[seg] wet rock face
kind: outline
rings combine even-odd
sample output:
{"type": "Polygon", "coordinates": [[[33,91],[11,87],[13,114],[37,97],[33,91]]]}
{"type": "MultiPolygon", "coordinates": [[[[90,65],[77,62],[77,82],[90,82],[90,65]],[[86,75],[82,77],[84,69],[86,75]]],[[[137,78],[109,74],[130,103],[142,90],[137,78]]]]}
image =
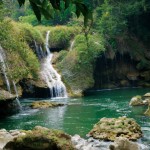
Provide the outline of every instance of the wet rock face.
{"type": "Polygon", "coordinates": [[[35,81],[31,79],[23,79],[23,80],[19,82],[20,86],[21,86],[23,91],[22,96],[24,98],[44,98],[51,97],[50,91],[46,84],[40,79],[37,80],[39,81],[35,81]]]}
{"type": "Polygon", "coordinates": [[[36,101],[32,103],[30,107],[34,109],[47,108],[51,107],[55,107],[64,106],[64,104],[51,102],[43,101],[36,101]]]}
{"type": "Polygon", "coordinates": [[[0,118],[5,118],[6,116],[14,114],[20,111],[20,106],[18,106],[18,104],[15,99],[13,100],[7,100],[3,101],[5,100],[0,100],[0,107],[1,105],[0,112],[0,118]]]}
{"type": "Polygon", "coordinates": [[[130,51],[122,53],[121,52],[122,47],[119,51],[116,51],[115,54],[113,53],[109,50],[105,51],[105,54],[100,55],[97,59],[95,63],[95,68],[93,73],[94,77],[95,84],[93,88],[98,89],[123,87],[146,87],[150,87],[150,72],[148,68],[142,69],[138,69],[138,65],[140,60],[137,60],[130,52],[130,51]]]}
{"type": "Polygon", "coordinates": [[[25,131],[25,134],[17,137],[13,139],[13,141],[8,142],[4,148],[6,150],[42,150],[75,150],[71,142],[71,137],[63,132],[61,131],[48,129],[48,128],[38,126],[33,129],[34,130],[25,131]]]}
{"type": "Polygon", "coordinates": [[[120,118],[102,118],[98,123],[94,125],[93,129],[88,134],[94,138],[107,141],[113,141],[117,138],[115,137],[124,137],[130,140],[136,140],[141,137],[142,137],[142,132],[140,126],[136,123],[134,119],[130,118],[122,117],[118,117],[120,118]]]}

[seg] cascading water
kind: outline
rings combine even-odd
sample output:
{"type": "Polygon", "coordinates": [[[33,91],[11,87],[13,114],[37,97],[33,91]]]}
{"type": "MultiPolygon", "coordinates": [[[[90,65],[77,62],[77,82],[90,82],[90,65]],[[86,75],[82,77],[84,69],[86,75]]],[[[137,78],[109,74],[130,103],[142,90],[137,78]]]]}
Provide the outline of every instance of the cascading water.
{"type": "Polygon", "coordinates": [[[74,39],[71,43],[70,47],[70,51],[72,51],[75,43],[75,41],[74,39]]]}
{"type": "Polygon", "coordinates": [[[42,47],[37,45],[36,41],[34,41],[36,53],[39,60],[43,59],[45,56],[44,51],[43,53],[42,47]]]}
{"type": "Polygon", "coordinates": [[[7,87],[7,91],[8,89],[9,93],[11,93],[9,80],[8,79],[6,71],[6,65],[4,60],[5,58],[6,57],[2,47],[0,45],[0,63],[3,75],[4,75],[5,80],[7,87]]]}
{"type": "Polygon", "coordinates": [[[22,110],[22,107],[20,103],[19,98],[18,91],[16,85],[14,81],[12,81],[16,95],[16,99],[17,105],[18,105],[20,110],[22,110]]]}
{"type": "MultiPolygon", "coordinates": [[[[2,72],[4,76],[7,87],[7,89],[11,95],[11,91],[9,79],[8,80],[6,69],[7,71],[7,64],[5,63],[5,59],[6,57],[3,49],[0,45],[0,64],[2,71],[2,72]]],[[[13,81],[12,81],[16,95],[16,102],[20,110],[21,109],[22,109],[21,105],[18,98],[18,93],[15,82],[13,81]]]]}
{"type": "Polygon", "coordinates": [[[41,62],[41,70],[40,75],[41,73],[41,78],[45,81],[50,90],[51,97],[67,97],[66,87],[65,86],[61,80],[61,77],[53,67],[51,62],[53,55],[50,51],[49,46],[49,37],[50,31],[48,31],[46,35],[46,39],[45,46],[47,55],[45,57],[44,51],[43,53],[42,47],[38,47],[36,44],[36,52],[38,56],[38,58],[41,58],[42,55],[43,60],[41,62]]]}

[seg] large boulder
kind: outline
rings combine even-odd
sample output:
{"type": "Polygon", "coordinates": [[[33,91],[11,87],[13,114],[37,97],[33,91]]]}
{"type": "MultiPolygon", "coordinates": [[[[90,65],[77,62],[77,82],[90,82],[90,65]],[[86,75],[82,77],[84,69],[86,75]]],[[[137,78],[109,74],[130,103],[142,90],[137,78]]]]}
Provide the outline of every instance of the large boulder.
{"type": "Polygon", "coordinates": [[[16,95],[11,94],[10,92],[0,89],[0,101],[3,100],[12,100],[16,98],[16,95]]]}
{"type": "Polygon", "coordinates": [[[19,136],[13,139],[13,141],[8,142],[4,148],[6,150],[75,150],[75,149],[71,142],[71,137],[63,132],[63,131],[49,129],[44,127],[37,126],[32,130],[27,131],[23,131],[25,134],[19,136]]]}
{"type": "Polygon", "coordinates": [[[130,140],[136,140],[141,137],[142,137],[142,133],[141,128],[135,121],[134,119],[125,117],[121,117],[117,118],[102,118],[98,123],[94,125],[93,129],[89,132],[89,136],[93,136],[91,137],[102,140],[110,141],[114,141],[116,138],[117,137],[124,137],[130,140]]]}
{"type": "Polygon", "coordinates": [[[13,136],[4,129],[1,129],[0,132],[0,150],[2,150],[5,145],[14,138],[13,137],[13,136]]]}
{"type": "Polygon", "coordinates": [[[150,98],[150,93],[146,93],[143,97],[148,98],[150,98]]]}
{"type": "Polygon", "coordinates": [[[109,146],[110,150],[140,150],[140,148],[137,143],[132,142],[127,139],[128,138],[121,137],[117,137],[113,144],[112,144],[109,146]]]}
{"type": "Polygon", "coordinates": [[[65,105],[61,103],[59,103],[49,102],[45,101],[34,101],[36,102],[32,102],[31,106],[30,104],[31,108],[35,109],[44,108],[54,107],[63,106],[65,105]]]}
{"type": "Polygon", "coordinates": [[[26,134],[22,133],[18,130],[12,130],[8,131],[4,129],[1,129],[0,132],[0,150],[3,150],[4,146],[9,142],[14,140],[13,139],[21,135],[25,135],[26,134]]]}
{"type": "Polygon", "coordinates": [[[1,105],[0,112],[0,118],[2,118],[12,114],[16,113],[20,111],[20,104],[19,104],[17,99],[16,101],[16,95],[11,94],[7,91],[3,90],[0,90],[0,107],[1,105]]]}
{"type": "Polygon", "coordinates": [[[143,97],[145,98],[143,99],[142,100],[142,96],[138,95],[133,97],[130,102],[129,105],[131,106],[135,106],[148,105],[150,104],[150,99],[148,98],[148,94],[150,93],[145,94],[143,97]]]}
{"type": "Polygon", "coordinates": [[[23,91],[22,93],[22,97],[27,98],[44,98],[51,97],[51,94],[49,88],[45,82],[39,77],[38,80],[34,80],[29,78],[27,79],[22,79],[19,83],[23,91]]]}
{"type": "Polygon", "coordinates": [[[144,104],[142,100],[142,97],[138,95],[136,96],[134,96],[131,100],[129,104],[131,106],[136,106],[143,105],[144,104]]]}

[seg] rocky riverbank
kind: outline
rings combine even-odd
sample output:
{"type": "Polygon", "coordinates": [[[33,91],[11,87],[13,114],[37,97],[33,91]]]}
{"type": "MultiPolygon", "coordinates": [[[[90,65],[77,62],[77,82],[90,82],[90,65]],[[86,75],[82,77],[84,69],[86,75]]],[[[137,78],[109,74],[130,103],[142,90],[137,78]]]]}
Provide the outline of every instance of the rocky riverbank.
{"type": "Polygon", "coordinates": [[[71,136],[67,134],[62,131],[49,129],[44,127],[38,126],[37,126],[32,130],[25,131],[23,130],[14,130],[6,131],[5,129],[1,129],[0,132],[0,150],[26,150],[24,149],[32,150],[36,150],[40,149],[41,150],[45,150],[49,149],[56,150],[150,150],[145,146],[136,142],[132,142],[130,141],[126,138],[121,137],[117,137],[115,141],[113,142],[106,142],[95,139],[91,137],[87,139],[82,138],[78,135],[71,136]]]}

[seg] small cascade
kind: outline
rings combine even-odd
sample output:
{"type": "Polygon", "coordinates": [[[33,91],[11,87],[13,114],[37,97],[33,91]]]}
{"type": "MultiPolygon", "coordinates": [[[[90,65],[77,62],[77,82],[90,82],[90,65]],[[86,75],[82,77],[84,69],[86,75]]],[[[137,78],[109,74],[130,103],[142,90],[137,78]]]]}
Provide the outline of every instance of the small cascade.
{"type": "Polygon", "coordinates": [[[44,51],[43,53],[42,47],[37,45],[36,41],[34,41],[36,54],[39,60],[43,59],[45,56],[44,51]]]}
{"type": "MultiPolygon", "coordinates": [[[[0,64],[2,71],[2,72],[4,76],[7,87],[7,89],[11,95],[11,91],[9,79],[8,80],[6,69],[7,71],[7,64],[5,63],[5,59],[6,57],[3,49],[0,45],[0,64]]],[[[18,92],[14,81],[12,81],[16,95],[16,101],[19,108],[20,109],[22,109],[21,105],[18,98],[18,92]]]]}
{"type": "Polygon", "coordinates": [[[71,43],[69,51],[72,51],[75,43],[75,41],[74,39],[71,43]]]}
{"type": "Polygon", "coordinates": [[[50,51],[49,46],[49,37],[50,31],[48,31],[46,35],[46,39],[45,46],[47,55],[45,57],[45,54],[42,49],[42,47],[38,47],[36,46],[37,55],[40,54],[40,57],[42,53],[42,58],[43,58],[41,62],[41,71],[40,73],[42,78],[46,83],[48,86],[50,90],[51,97],[67,97],[66,87],[65,86],[61,80],[61,77],[53,67],[51,62],[53,55],[50,51]]]}
{"type": "Polygon", "coordinates": [[[16,99],[17,105],[18,105],[20,110],[22,110],[22,107],[20,103],[19,98],[18,91],[16,85],[14,81],[12,81],[16,95],[16,99]]]}
{"type": "Polygon", "coordinates": [[[4,76],[7,87],[7,89],[9,92],[10,93],[11,93],[10,84],[10,83],[7,76],[6,67],[5,60],[4,62],[5,57],[6,57],[2,47],[0,45],[0,64],[2,71],[2,72],[4,76]]]}

